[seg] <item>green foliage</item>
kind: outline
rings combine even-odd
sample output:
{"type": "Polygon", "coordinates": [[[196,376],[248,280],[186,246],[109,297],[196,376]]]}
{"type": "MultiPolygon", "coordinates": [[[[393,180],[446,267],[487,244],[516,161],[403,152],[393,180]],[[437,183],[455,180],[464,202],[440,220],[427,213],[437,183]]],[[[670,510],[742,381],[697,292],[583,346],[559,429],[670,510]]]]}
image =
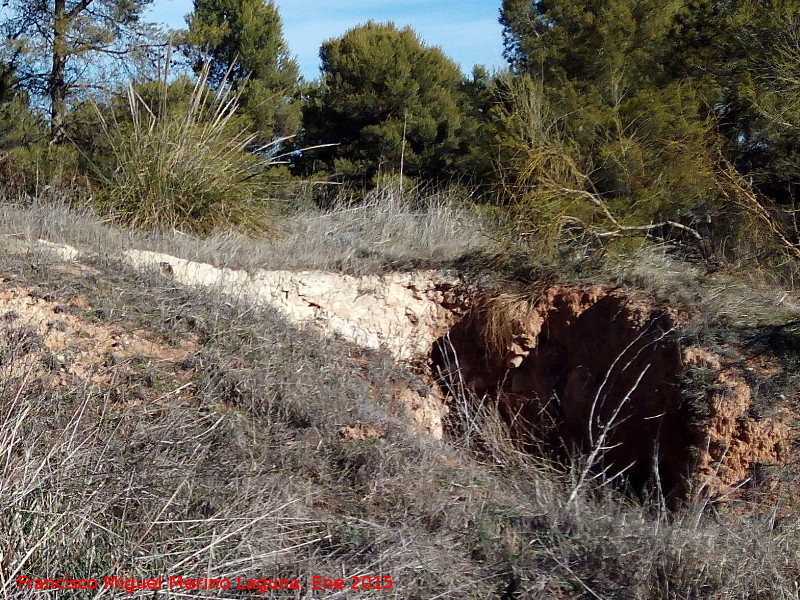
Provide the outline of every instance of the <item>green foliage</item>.
{"type": "Polygon", "coordinates": [[[273,164],[267,147],[251,153],[254,136],[248,133],[236,111],[239,96],[222,82],[216,95],[207,86],[203,76],[193,85],[184,77],[168,85],[163,82],[150,83],[138,89],[130,85],[127,93],[128,113],[119,117],[113,107],[96,110],[111,160],[94,163],[96,179],[101,187],[97,202],[101,211],[130,226],[145,229],[174,229],[200,235],[233,228],[251,232],[266,231],[270,225],[268,206],[264,198],[267,192],[267,168],[273,164]]]}
{"type": "Polygon", "coordinates": [[[466,92],[462,89],[463,77],[456,64],[438,49],[425,46],[411,28],[397,29],[392,23],[384,24],[370,22],[349,31],[340,38],[325,42],[321,49],[322,79],[319,87],[311,92],[304,112],[302,146],[311,147],[321,144],[337,144],[308,154],[302,164],[306,173],[321,169],[332,171],[348,182],[372,183],[378,172],[397,172],[427,180],[453,177],[468,164],[478,126],[466,92]]]}
{"type": "Polygon", "coordinates": [[[751,2],[741,2],[736,26],[738,33],[733,49],[736,69],[727,76],[731,81],[729,98],[723,118],[728,145],[727,150],[740,171],[754,181],[758,189],[782,203],[797,203],[800,198],[795,188],[800,182],[800,5],[793,2],[778,2],[766,4],[751,2]]]}
{"type": "Polygon", "coordinates": [[[680,219],[689,212],[716,213],[722,210],[724,196],[717,174],[720,144],[711,96],[720,89],[715,79],[700,74],[689,78],[702,54],[692,51],[697,44],[705,49],[705,41],[692,38],[684,29],[704,3],[609,0],[587,4],[576,0],[532,2],[505,0],[502,12],[506,54],[517,80],[499,84],[500,100],[494,114],[497,145],[503,149],[503,178],[526,223],[551,228],[546,238],[551,241],[566,229],[590,233],[601,239],[638,238],[680,219]]]}
{"type": "Polygon", "coordinates": [[[75,147],[67,144],[52,144],[48,142],[47,129],[44,123],[36,123],[41,136],[36,140],[14,148],[4,155],[0,168],[4,178],[4,186],[7,193],[19,196],[34,196],[44,199],[51,199],[69,203],[84,200],[90,187],[88,180],[81,174],[79,167],[79,154],[75,147]]]}
{"type": "MultiPolygon", "coordinates": [[[[516,76],[528,75],[540,84],[539,91],[578,176],[567,196],[586,200],[584,207],[601,215],[602,224],[571,207],[569,215],[608,238],[625,232],[638,235],[658,230],[651,224],[699,214],[710,215],[716,226],[713,240],[700,240],[715,253],[731,240],[746,240],[754,221],[773,238],[768,246],[798,259],[797,224],[792,213],[781,214],[769,201],[798,206],[800,176],[800,6],[795,2],[673,0],[669,2],[610,0],[588,3],[576,0],[504,0],[502,10],[506,56],[516,76]]],[[[525,206],[548,207],[553,190],[566,187],[544,169],[532,169],[531,156],[540,156],[544,140],[524,141],[512,125],[504,130],[508,115],[525,111],[525,102],[516,102],[517,107],[500,115],[498,142],[502,147],[528,145],[529,149],[505,154],[504,181],[522,185],[512,189],[514,200],[523,199],[525,206]]],[[[568,215],[562,210],[549,210],[556,218],[568,215]]],[[[743,256],[743,248],[735,248],[733,254],[743,256]]],[[[560,229],[563,218],[552,226],[560,229]]]]}
{"type": "Polygon", "coordinates": [[[299,69],[283,37],[281,17],[273,0],[194,0],[194,10],[188,17],[189,31],[186,42],[194,49],[197,70],[201,70],[205,64],[209,65],[209,82],[214,88],[226,80],[241,90],[242,113],[253,119],[252,127],[262,140],[270,140],[275,136],[294,135],[300,123],[300,107],[298,99],[299,69]]]}

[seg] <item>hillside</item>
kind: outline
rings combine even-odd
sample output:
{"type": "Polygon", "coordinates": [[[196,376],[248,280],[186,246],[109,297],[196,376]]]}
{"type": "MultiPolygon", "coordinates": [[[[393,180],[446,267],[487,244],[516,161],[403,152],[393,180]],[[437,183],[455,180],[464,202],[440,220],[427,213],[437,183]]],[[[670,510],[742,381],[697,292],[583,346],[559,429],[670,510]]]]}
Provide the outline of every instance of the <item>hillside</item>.
{"type": "Polygon", "coordinates": [[[796,595],[798,542],[796,505],[798,297],[732,272],[707,273],[654,250],[588,278],[520,283],[463,264],[458,255],[492,248],[476,223],[458,222],[468,236],[447,238],[449,254],[439,245],[451,212],[391,213],[394,232],[407,225],[431,234],[375,245],[383,213],[322,214],[285,224],[286,236],[274,243],[127,234],[69,209],[32,206],[7,209],[1,226],[0,325],[2,329],[3,503],[0,571],[6,598],[153,597],[153,590],[102,589],[108,576],[122,587],[155,579],[163,597],[390,598],[786,598],[796,595]],[[35,579],[96,579],[98,590],[36,590],[35,579]],[[373,251],[347,254],[357,237],[373,251]],[[308,235],[314,222],[324,233],[308,235]]]}
{"type": "Polygon", "coordinates": [[[788,600],[800,596],[800,1],[500,0],[492,10],[501,28],[484,26],[465,3],[400,1],[303,5],[304,28],[323,36],[315,78],[305,77],[284,35],[283,4],[274,0],[194,0],[181,29],[165,30],[147,21],[151,0],[8,0],[0,13],[0,416],[0,588],[7,599],[194,598],[568,600],[788,600]],[[493,34],[505,66],[467,65],[430,42],[434,30],[471,46],[493,34]]]}

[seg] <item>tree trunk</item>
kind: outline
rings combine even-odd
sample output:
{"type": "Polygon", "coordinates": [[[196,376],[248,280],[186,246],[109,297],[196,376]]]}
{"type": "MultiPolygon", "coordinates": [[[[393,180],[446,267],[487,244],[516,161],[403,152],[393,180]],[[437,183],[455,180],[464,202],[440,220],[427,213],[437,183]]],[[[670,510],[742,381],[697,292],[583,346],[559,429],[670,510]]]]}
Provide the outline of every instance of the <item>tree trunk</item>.
{"type": "Polygon", "coordinates": [[[69,18],[66,8],[66,0],[55,0],[53,18],[52,66],[49,84],[49,92],[51,104],[51,143],[59,143],[63,141],[65,135],[63,122],[66,110],[66,81],[65,77],[67,54],[68,53],[66,35],[68,30],[69,18]]]}

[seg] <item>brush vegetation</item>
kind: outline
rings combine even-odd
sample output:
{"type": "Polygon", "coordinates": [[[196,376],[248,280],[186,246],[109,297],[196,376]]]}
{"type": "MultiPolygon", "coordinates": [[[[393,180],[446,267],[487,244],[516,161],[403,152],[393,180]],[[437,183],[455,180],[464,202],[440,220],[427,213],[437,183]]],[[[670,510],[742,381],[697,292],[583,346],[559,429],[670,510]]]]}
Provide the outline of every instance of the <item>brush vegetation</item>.
{"type": "Polygon", "coordinates": [[[170,84],[164,78],[146,99],[132,84],[127,90],[127,113],[117,114],[112,107],[107,116],[97,106],[98,118],[106,147],[110,152],[110,159],[99,162],[96,176],[101,188],[95,206],[115,220],[135,229],[174,229],[196,235],[206,235],[225,228],[234,228],[255,233],[264,232],[269,226],[269,204],[266,196],[265,171],[276,161],[270,153],[271,145],[253,149],[255,137],[236,116],[240,94],[233,92],[226,81],[222,81],[216,94],[206,85],[208,70],[192,86],[184,79],[170,84]],[[176,102],[170,102],[170,87],[176,87],[187,95],[176,102]]]}
{"type": "MultiPolygon", "coordinates": [[[[794,399],[798,388],[797,290],[800,260],[800,10],[796,2],[609,0],[502,0],[499,4],[507,70],[461,72],[455,62],[409,29],[370,21],[324,43],[319,80],[303,82],[283,36],[278,6],[270,0],[197,0],[184,32],[161,33],[139,19],[147,2],[59,0],[51,5],[18,0],[0,18],[0,249],[0,298],[26,298],[32,307],[53,307],[52,330],[72,318],[171,349],[190,349],[180,361],[114,350],[77,378],[65,376],[72,353],[46,353],[39,330],[12,310],[0,315],[0,528],[0,585],[5,598],[31,597],[16,587],[17,576],[124,576],[297,577],[308,588],[311,576],[392,576],[392,590],[359,590],[361,598],[476,598],[785,599],[798,597],[800,535],[795,501],[753,484],[737,502],[693,496],[679,509],[667,510],[660,495],[634,497],[591,472],[596,457],[571,454],[565,464],[552,464],[521,449],[491,403],[460,384],[455,369],[447,434],[441,442],[418,436],[393,398],[393,386],[425,387],[415,373],[378,354],[289,325],[274,312],[179,286],[159,273],[135,273],[112,259],[129,248],[149,249],[233,269],[325,270],[360,275],[418,268],[457,270],[498,297],[475,309],[497,354],[513,335],[511,314],[523,310],[554,282],[609,281],[635,287],[692,316],[682,342],[774,360],[784,371],[777,379],[753,375],[754,413],[769,411],[780,394],[794,399]],[[57,265],[36,245],[39,239],[72,244],[95,258],[57,265]],[[349,440],[339,432],[363,422],[386,432],[375,439],[349,440]]],[[[696,371],[681,382],[700,419],[711,375],[696,371]]],[[[789,464],[774,477],[796,486],[797,469],[789,464]]]]}

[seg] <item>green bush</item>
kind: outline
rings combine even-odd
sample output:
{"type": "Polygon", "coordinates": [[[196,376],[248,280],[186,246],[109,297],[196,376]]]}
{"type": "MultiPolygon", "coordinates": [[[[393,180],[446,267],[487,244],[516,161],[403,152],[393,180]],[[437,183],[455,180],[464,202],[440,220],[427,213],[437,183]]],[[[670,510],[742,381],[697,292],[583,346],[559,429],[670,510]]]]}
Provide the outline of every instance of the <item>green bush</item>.
{"type": "Polygon", "coordinates": [[[183,79],[170,84],[163,81],[157,84],[158,93],[129,86],[127,93],[128,115],[117,115],[113,107],[108,114],[96,106],[104,138],[102,146],[110,148],[109,160],[95,162],[96,175],[101,186],[96,202],[101,211],[128,226],[144,229],[174,229],[197,235],[207,235],[219,230],[236,229],[252,233],[262,232],[270,228],[270,211],[265,198],[269,177],[266,171],[277,162],[269,147],[252,148],[254,138],[237,116],[238,96],[223,84],[215,94],[208,87],[206,70],[192,88],[183,79]],[[175,87],[185,89],[184,98],[174,99],[175,87]]]}

